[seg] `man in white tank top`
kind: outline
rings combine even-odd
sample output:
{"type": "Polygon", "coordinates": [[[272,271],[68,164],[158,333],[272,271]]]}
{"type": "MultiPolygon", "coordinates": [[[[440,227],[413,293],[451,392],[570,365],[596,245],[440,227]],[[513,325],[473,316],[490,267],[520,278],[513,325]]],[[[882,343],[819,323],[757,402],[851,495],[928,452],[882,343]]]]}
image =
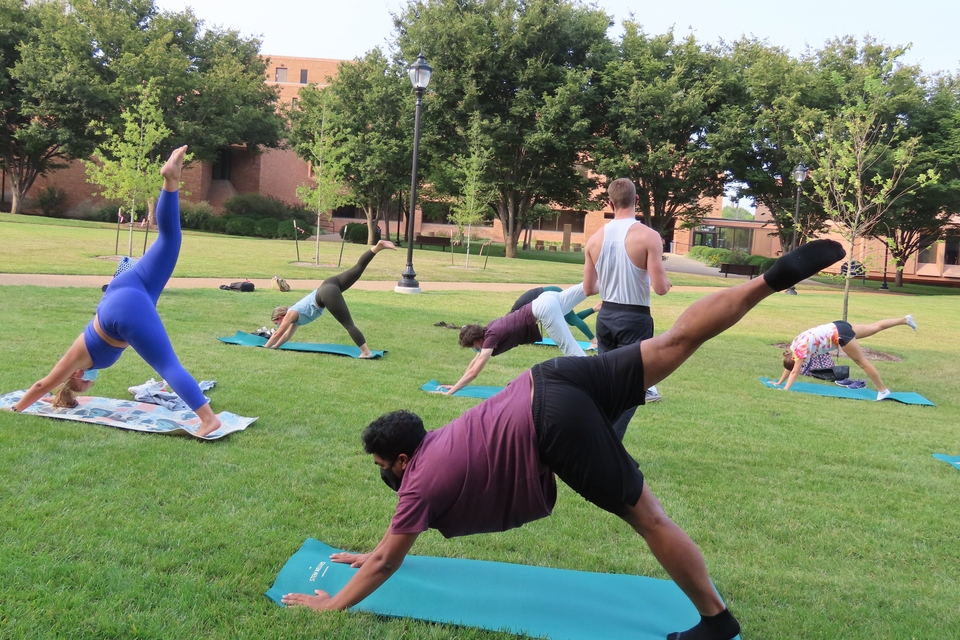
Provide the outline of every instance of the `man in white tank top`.
{"type": "MultiPolygon", "coordinates": [[[[672,286],[662,263],[662,239],[659,233],[635,219],[638,200],[635,185],[628,177],[612,181],[608,188],[609,203],[614,212],[614,218],[590,238],[586,245],[584,273],[584,291],[588,296],[600,292],[602,304],[596,323],[599,353],[604,353],[620,347],[653,337],[654,327],[649,308],[651,286],[658,295],[665,295],[672,286]]],[[[621,440],[635,409],[626,410],[613,426],[621,440]]],[[[654,387],[647,391],[646,402],[660,400],[658,390],[654,387]]]]}

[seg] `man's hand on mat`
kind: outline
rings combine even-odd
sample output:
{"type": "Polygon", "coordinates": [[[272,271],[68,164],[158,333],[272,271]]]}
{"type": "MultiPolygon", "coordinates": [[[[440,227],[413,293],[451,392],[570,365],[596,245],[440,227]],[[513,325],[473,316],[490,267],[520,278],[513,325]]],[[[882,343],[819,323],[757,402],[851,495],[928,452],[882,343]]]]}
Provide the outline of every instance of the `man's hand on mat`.
{"type": "Polygon", "coordinates": [[[439,393],[449,395],[453,392],[453,385],[438,385],[437,389],[436,389],[435,393],[439,393]]]}
{"type": "Polygon", "coordinates": [[[293,593],[284,595],[281,599],[282,603],[289,607],[292,606],[304,606],[319,611],[327,610],[331,597],[328,593],[322,590],[315,590],[316,595],[300,594],[293,593]]]}
{"type": "Polygon", "coordinates": [[[348,564],[353,568],[358,568],[362,566],[370,556],[370,554],[357,554],[346,552],[341,552],[337,553],[331,554],[330,559],[334,562],[348,564]]]}

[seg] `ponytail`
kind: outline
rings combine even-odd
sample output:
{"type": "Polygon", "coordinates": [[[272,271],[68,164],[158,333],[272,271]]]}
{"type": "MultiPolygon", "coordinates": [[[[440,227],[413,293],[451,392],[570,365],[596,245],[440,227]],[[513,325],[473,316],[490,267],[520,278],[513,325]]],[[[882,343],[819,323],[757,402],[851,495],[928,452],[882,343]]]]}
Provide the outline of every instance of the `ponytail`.
{"type": "Polygon", "coordinates": [[[75,395],[75,379],[71,378],[66,381],[54,394],[53,406],[59,408],[72,408],[77,406],[78,402],[75,395]]]}

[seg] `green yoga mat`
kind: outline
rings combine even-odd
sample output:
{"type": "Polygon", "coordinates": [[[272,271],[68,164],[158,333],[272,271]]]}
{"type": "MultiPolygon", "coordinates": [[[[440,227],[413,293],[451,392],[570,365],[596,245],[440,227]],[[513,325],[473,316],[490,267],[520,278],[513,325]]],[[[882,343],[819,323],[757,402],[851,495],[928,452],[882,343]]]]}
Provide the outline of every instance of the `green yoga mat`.
{"type": "MultiPolygon", "coordinates": [[[[455,397],[464,397],[484,399],[490,398],[503,389],[505,387],[489,386],[469,385],[452,394],[455,397]]],[[[437,380],[431,380],[421,386],[421,390],[432,393],[437,392],[440,385],[437,380]]]]}
{"type": "MultiPolygon", "coordinates": [[[[695,608],[672,581],[639,576],[597,573],[484,561],[417,556],[408,556],[394,575],[383,585],[351,610],[501,631],[559,640],[663,640],[669,632],[683,630],[696,624],[700,618],[695,608]]],[[[282,568],[273,586],[265,595],[279,604],[286,593],[313,593],[318,588],[335,595],[357,571],[347,565],[332,563],[328,557],[339,550],[309,537],[301,548],[282,568]]]]}
{"type": "MultiPolygon", "coordinates": [[[[351,345],[294,342],[287,342],[279,347],[280,350],[321,353],[360,358],[361,352],[359,347],[351,345]]],[[[267,342],[267,338],[239,331],[234,336],[217,338],[222,342],[242,346],[261,347],[267,342]]],[[[382,358],[387,351],[379,351],[371,350],[374,359],[382,358]]]]}
{"type": "Polygon", "coordinates": [[[960,470],[960,456],[949,456],[945,454],[932,454],[933,457],[937,459],[945,462],[949,464],[955,468],[955,469],[960,470]]]}
{"type": "MultiPolygon", "coordinates": [[[[876,391],[868,388],[852,389],[833,384],[819,384],[803,382],[795,382],[791,387],[790,392],[810,394],[831,397],[861,400],[876,401],[877,395],[876,391]]],[[[892,392],[886,400],[894,400],[906,404],[932,406],[936,406],[934,403],[917,393],[911,392],[892,392]]],[[[761,377],[760,381],[768,388],[779,389],[774,385],[775,381],[761,377]]]]}
{"type": "MultiPolygon", "coordinates": [[[[597,347],[588,341],[577,341],[578,345],[585,351],[596,350],[597,347]]],[[[547,337],[542,340],[533,344],[540,346],[557,346],[557,343],[551,338],[547,337]]]]}

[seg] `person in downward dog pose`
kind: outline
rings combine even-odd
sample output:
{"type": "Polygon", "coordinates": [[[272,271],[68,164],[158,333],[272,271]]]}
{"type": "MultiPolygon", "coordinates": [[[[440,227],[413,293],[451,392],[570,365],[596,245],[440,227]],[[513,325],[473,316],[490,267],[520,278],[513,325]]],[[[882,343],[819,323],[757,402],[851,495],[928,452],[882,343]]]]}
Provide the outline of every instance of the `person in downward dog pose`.
{"type": "Polygon", "coordinates": [[[880,320],[871,324],[851,324],[845,321],[837,321],[818,326],[804,331],[795,338],[788,349],[783,352],[783,364],[784,370],[776,385],[780,385],[787,381],[782,390],[789,390],[800,374],[805,364],[812,358],[840,348],[865,372],[878,389],[877,401],[886,399],[892,393],[884,384],[875,366],[868,360],[857,340],[871,336],[881,331],[897,326],[910,326],[915,332],[918,328],[911,314],[904,317],[880,320]]]}
{"type": "Polygon", "coordinates": [[[387,531],[375,549],[369,554],[335,553],[330,559],[359,569],[341,591],[333,596],[319,589],[312,594],[286,594],[282,603],[322,610],[343,610],[355,605],[383,584],[401,565],[420,533],[433,527],[446,537],[508,530],[551,514],[556,500],[556,475],[591,503],[622,518],[643,538],[653,555],[701,613],[701,622],[686,631],[669,633],[668,640],[730,640],[740,632],[740,624],[726,608],[711,583],[702,553],[688,535],[666,515],[635,461],[626,450],[612,425],[626,407],[644,404],[644,396],[649,386],[667,377],[707,341],[732,326],[763,299],[810,276],[843,258],[845,252],[839,243],[823,240],[809,243],[784,256],[761,277],[705,297],[687,308],[666,333],[589,358],[554,358],[523,373],[498,394],[476,406],[446,426],[427,433],[419,416],[403,410],[382,415],[361,433],[365,451],[372,455],[384,482],[398,493],[398,506],[387,531]]]}
{"type": "Polygon", "coordinates": [[[60,387],[53,402],[54,406],[76,406],[74,394],[87,391],[96,379],[99,370],[111,367],[128,345],[152,367],[202,420],[196,435],[205,437],[218,429],[221,424],[195,380],[179,362],[156,308],[157,302],[177,263],[182,240],[178,194],[181,171],[187,146],[175,149],[161,170],[163,185],[156,207],[157,238],[148,250],[132,268],[116,276],[107,287],[94,317],[47,376],[34,384],[14,407],[14,411],[22,411],[56,388],[60,387]]]}
{"type": "Polygon", "coordinates": [[[327,308],[333,316],[346,330],[355,343],[361,350],[361,358],[369,358],[373,355],[362,332],[355,325],[342,294],[357,282],[375,255],[384,249],[395,250],[395,245],[387,240],[380,240],[377,244],[363,254],[355,265],[348,270],[324,280],[318,288],[290,307],[282,306],[274,308],[270,321],[279,326],[263,347],[276,348],[287,342],[298,328],[319,318],[327,308]]]}
{"type": "MultiPolygon", "coordinates": [[[[596,348],[597,342],[595,334],[583,320],[599,311],[601,307],[602,303],[597,303],[596,305],[578,312],[571,311],[564,315],[564,319],[569,326],[575,327],[581,331],[592,344],[596,348]]],[[[551,286],[538,287],[528,290],[517,299],[511,308],[511,312],[516,311],[539,297],[543,292],[560,292],[563,290],[559,287],[550,285],[551,286]]]]}
{"type": "Polygon", "coordinates": [[[564,317],[586,298],[582,283],[561,291],[545,291],[531,301],[505,316],[495,320],[484,326],[473,324],[462,326],[459,337],[459,343],[462,348],[472,348],[478,352],[458,382],[453,385],[441,385],[437,391],[450,395],[467,385],[479,375],[490,358],[523,344],[533,344],[543,339],[538,324],[543,324],[544,331],[554,340],[565,356],[587,356],[573,336],[564,317]]]}

